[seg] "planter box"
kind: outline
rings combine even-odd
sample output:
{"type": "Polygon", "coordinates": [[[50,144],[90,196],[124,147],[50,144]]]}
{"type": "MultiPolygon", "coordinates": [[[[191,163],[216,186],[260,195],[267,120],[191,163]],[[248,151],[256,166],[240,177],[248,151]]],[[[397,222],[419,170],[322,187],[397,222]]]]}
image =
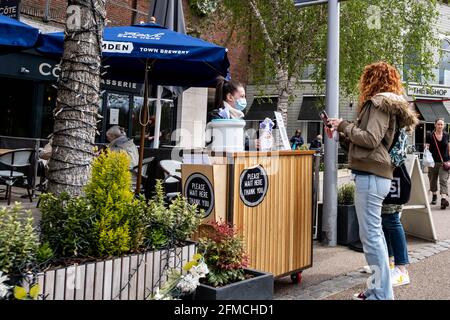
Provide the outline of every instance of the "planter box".
{"type": "Polygon", "coordinates": [[[338,205],[337,238],[337,243],[341,245],[348,245],[354,242],[359,241],[359,229],[357,217],[355,207],[354,205],[338,205]]]}
{"type": "Polygon", "coordinates": [[[255,276],[252,278],[248,279],[217,288],[208,285],[200,284],[197,288],[194,296],[195,300],[272,300],[273,298],[274,279],[272,273],[266,273],[254,270],[246,269],[246,273],[255,276]]]}
{"type": "Polygon", "coordinates": [[[196,243],[189,243],[184,246],[166,250],[154,251],[115,258],[96,262],[77,265],[46,271],[37,275],[37,282],[40,287],[39,299],[52,300],[144,300],[149,298],[167,279],[167,272],[174,268],[182,272],[182,267],[195,255],[196,243]]]}

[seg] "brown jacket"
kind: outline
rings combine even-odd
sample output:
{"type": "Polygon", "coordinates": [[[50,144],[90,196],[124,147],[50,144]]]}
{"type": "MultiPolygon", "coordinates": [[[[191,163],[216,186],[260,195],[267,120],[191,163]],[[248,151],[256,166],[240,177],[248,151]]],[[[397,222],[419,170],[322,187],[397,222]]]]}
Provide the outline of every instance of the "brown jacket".
{"type": "Polygon", "coordinates": [[[357,119],[353,124],[346,121],[342,121],[338,128],[344,143],[348,143],[348,151],[349,167],[352,169],[366,172],[390,179],[393,179],[393,172],[394,168],[391,163],[391,159],[388,151],[393,142],[397,128],[401,128],[406,127],[408,131],[412,130],[418,123],[418,119],[414,112],[409,108],[408,103],[403,97],[392,93],[381,93],[376,95],[364,105],[357,119]]]}

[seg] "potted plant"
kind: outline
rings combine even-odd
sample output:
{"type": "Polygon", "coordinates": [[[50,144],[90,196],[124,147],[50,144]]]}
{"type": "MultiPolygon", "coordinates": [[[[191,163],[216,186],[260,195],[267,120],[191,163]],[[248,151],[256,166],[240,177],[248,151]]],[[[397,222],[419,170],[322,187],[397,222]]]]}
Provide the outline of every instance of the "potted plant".
{"type": "Polygon", "coordinates": [[[338,205],[337,228],[337,243],[343,245],[348,245],[355,242],[359,242],[359,230],[357,217],[355,208],[354,199],[355,186],[354,183],[346,183],[339,187],[338,192],[338,205]]]}
{"type": "Polygon", "coordinates": [[[273,299],[273,274],[248,269],[248,259],[244,249],[244,243],[242,237],[238,235],[234,228],[226,223],[218,222],[210,223],[210,228],[205,231],[206,236],[199,239],[198,252],[202,255],[205,262],[208,267],[209,271],[205,278],[201,279],[195,293],[195,300],[268,300],[273,299]]]}

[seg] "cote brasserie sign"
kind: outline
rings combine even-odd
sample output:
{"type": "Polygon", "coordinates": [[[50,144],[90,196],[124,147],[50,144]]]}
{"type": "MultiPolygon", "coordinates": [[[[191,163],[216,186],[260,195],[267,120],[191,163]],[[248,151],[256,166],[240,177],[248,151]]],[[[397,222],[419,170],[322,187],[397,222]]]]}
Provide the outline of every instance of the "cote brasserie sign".
{"type": "Polygon", "coordinates": [[[433,86],[415,85],[409,85],[408,88],[407,93],[408,91],[408,96],[420,96],[424,97],[443,98],[450,98],[450,87],[433,86]]]}
{"type": "Polygon", "coordinates": [[[19,19],[20,9],[20,0],[0,0],[0,14],[10,17],[10,18],[19,19]]]}

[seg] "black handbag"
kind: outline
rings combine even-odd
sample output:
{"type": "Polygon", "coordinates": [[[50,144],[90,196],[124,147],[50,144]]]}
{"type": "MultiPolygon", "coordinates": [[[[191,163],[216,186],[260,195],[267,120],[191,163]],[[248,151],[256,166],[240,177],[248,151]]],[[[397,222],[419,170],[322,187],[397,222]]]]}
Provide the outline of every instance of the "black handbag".
{"type": "Polygon", "coordinates": [[[402,164],[394,169],[393,175],[393,179],[392,181],[390,190],[383,203],[384,204],[393,204],[400,205],[405,204],[409,201],[411,193],[411,179],[407,171],[405,164],[402,164]]]}

